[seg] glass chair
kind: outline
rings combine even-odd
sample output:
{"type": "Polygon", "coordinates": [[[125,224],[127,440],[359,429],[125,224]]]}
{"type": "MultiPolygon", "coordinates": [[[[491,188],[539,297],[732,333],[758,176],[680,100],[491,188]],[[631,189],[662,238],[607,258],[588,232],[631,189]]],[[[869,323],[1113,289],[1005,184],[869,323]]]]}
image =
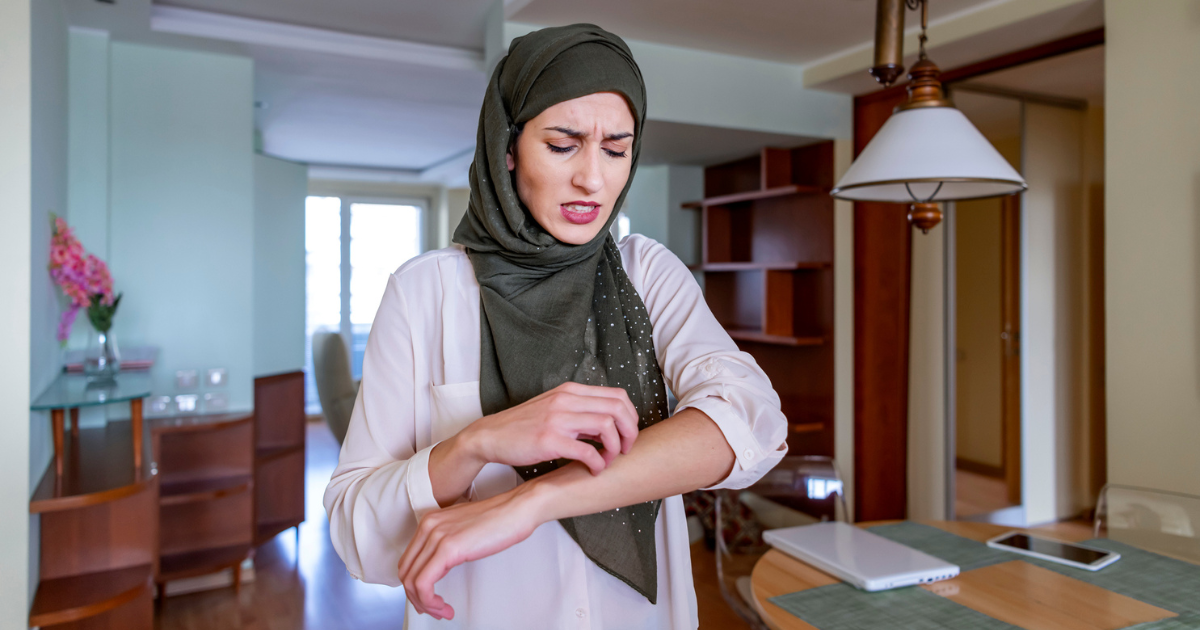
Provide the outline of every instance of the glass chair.
{"type": "Polygon", "coordinates": [[[1185,494],[1112,484],[1108,484],[1101,490],[1097,504],[1094,530],[1097,537],[1103,536],[1142,549],[1200,564],[1200,497],[1185,494]]]}
{"type": "Polygon", "coordinates": [[[842,480],[833,459],[819,456],[790,456],[782,459],[780,463],[755,484],[746,490],[721,490],[716,492],[715,511],[715,536],[717,575],[722,596],[733,610],[756,630],[767,630],[754,606],[751,588],[751,573],[756,562],[769,548],[761,542],[761,530],[833,520],[846,521],[847,515],[842,480]],[[753,522],[747,522],[748,512],[753,522]]]}

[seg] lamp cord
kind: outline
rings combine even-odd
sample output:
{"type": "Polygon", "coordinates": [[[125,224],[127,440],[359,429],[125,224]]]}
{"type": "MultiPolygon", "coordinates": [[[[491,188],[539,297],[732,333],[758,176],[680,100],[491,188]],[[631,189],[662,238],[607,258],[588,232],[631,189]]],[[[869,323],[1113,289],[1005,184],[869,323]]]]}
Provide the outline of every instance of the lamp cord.
{"type": "Polygon", "coordinates": [[[939,192],[945,182],[937,182],[939,183],[931,195],[923,201],[913,193],[909,182],[905,182],[905,187],[911,198],[917,203],[931,203],[939,192]]]}
{"type": "Polygon", "coordinates": [[[921,10],[921,31],[919,37],[919,59],[926,59],[925,47],[927,40],[928,0],[905,0],[905,5],[908,10],[921,10]]]}

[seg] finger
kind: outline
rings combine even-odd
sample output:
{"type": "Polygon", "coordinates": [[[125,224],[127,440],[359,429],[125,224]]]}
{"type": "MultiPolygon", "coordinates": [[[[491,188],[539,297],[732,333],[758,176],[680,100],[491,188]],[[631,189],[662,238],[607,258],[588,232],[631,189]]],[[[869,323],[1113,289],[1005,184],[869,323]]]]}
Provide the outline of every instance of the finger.
{"type": "Polygon", "coordinates": [[[588,466],[593,475],[599,475],[606,467],[606,461],[594,447],[584,442],[567,438],[562,438],[560,450],[567,458],[576,460],[581,462],[588,466]]]}
{"type": "Polygon", "coordinates": [[[427,537],[438,521],[434,514],[428,514],[421,522],[414,537],[410,541],[401,557],[398,566],[398,573],[402,581],[409,570],[418,553],[423,549],[427,537]]]}
{"type": "Polygon", "coordinates": [[[441,618],[451,618],[454,610],[446,603],[442,597],[436,594],[434,588],[436,583],[445,576],[453,565],[448,550],[450,545],[439,545],[441,550],[422,568],[415,581],[416,587],[423,601],[429,606],[429,610],[441,618]]]}
{"type": "MultiPolygon", "coordinates": [[[[440,531],[436,531],[431,533],[426,542],[414,559],[408,570],[404,576],[404,579],[415,582],[415,578],[420,574],[422,568],[435,553],[442,540],[444,539],[444,534],[440,531]]],[[[422,605],[427,609],[432,608],[428,601],[422,600],[422,605]]]]}
{"type": "Polygon", "coordinates": [[[606,462],[606,466],[612,462],[621,451],[622,445],[621,439],[615,421],[610,417],[605,417],[600,426],[600,440],[604,447],[602,455],[606,462]]]}
{"type": "Polygon", "coordinates": [[[623,401],[613,398],[608,398],[605,406],[608,408],[608,414],[615,424],[621,441],[621,452],[628,453],[631,449],[638,433],[638,418],[636,412],[631,406],[626,406],[627,398],[623,401]]]}
{"type": "Polygon", "coordinates": [[[607,466],[615,457],[620,451],[622,443],[614,419],[610,416],[602,414],[582,413],[563,415],[563,421],[570,437],[602,442],[604,449],[602,454],[607,466]]]}

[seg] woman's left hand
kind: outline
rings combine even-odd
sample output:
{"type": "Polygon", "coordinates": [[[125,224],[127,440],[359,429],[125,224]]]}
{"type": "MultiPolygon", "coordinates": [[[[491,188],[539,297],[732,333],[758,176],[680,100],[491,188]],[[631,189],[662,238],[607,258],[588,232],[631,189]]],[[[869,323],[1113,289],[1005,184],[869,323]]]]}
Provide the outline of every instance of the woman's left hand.
{"type": "Polygon", "coordinates": [[[418,612],[429,614],[438,619],[453,619],[454,609],[434,592],[434,585],[455,566],[495,554],[524,540],[544,521],[533,504],[532,484],[523,484],[514,489],[486,500],[461,504],[429,513],[422,518],[417,531],[398,562],[398,573],[408,598],[418,612]]]}

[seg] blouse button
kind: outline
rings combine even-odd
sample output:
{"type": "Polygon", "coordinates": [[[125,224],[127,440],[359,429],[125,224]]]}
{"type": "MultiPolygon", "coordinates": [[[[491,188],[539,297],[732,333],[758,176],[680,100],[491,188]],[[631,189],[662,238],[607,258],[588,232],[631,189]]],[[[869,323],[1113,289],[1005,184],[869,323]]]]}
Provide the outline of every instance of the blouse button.
{"type": "Polygon", "coordinates": [[[743,454],[746,459],[753,459],[754,453],[752,449],[746,449],[743,454]]]}
{"type": "Polygon", "coordinates": [[[586,612],[584,609],[580,608],[575,611],[577,617],[582,619],[582,618],[586,617],[586,612]]]}

